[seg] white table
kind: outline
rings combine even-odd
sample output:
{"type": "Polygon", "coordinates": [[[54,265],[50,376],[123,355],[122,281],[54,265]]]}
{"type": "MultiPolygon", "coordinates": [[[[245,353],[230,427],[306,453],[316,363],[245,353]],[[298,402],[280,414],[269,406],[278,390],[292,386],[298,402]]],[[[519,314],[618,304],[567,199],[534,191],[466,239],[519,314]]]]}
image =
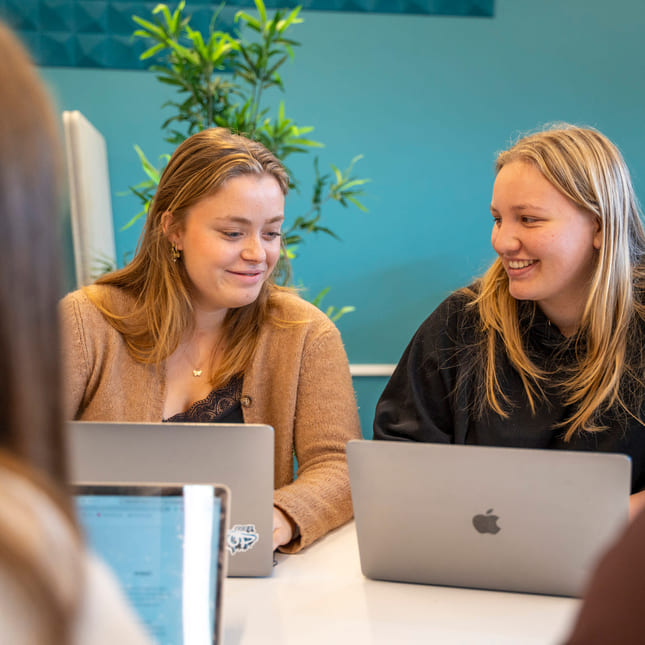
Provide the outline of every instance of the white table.
{"type": "Polygon", "coordinates": [[[420,643],[472,645],[556,645],[566,635],[579,606],[576,599],[367,580],[361,573],[354,524],[350,523],[328,535],[300,554],[277,556],[278,563],[271,578],[229,578],[224,585],[224,645],[318,645],[355,645],[420,643]]]}

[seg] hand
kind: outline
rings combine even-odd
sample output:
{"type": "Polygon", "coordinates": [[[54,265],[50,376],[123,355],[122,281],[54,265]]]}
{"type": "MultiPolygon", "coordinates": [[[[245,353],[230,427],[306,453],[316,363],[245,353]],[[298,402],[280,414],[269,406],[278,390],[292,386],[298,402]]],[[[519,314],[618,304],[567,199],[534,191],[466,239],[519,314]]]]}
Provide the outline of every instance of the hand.
{"type": "Polygon", "coordinates": [[[276,550],[280,546],[286,544],[291,541],[294,531],[293,524],[281,510],[274,506],[273,511],[273,550],[276,550]]]}
{"type": "Polygon", "coordinates": [[[630,520],[634,519],[639,513],[641,510],[645,509],[645,490],[634,494],[630,495],[629,504],[629,516],[630,520]]]}

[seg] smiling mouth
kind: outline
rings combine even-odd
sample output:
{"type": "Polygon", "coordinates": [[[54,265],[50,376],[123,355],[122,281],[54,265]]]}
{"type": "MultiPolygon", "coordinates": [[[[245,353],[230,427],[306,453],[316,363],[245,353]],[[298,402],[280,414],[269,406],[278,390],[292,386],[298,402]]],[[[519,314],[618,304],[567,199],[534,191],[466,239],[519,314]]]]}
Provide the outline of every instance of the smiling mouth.
{"type": "Polygon", "coordinates": [[[538,260],[508,260],[508,267],[511,269],[522,269],[535,264],[538,260]]]}

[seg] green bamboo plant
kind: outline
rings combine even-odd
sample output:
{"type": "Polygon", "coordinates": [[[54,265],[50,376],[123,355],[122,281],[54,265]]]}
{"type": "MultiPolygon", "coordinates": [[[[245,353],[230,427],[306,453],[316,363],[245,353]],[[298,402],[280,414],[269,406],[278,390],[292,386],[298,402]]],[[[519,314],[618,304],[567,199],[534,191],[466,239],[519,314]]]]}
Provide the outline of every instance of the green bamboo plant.
{"type": "MultiPolygon", "coordinates": [[[[215,10],[206,35],[192,28],[182,0],[173,12],[164,4],[157,5],[150,20],[132,16],[138,26],[133,37],[144,39],[149,46],[141,56],[142,60],[154,61],[150,66],[159,81],[176,88],[178,98],[163,105],[172,109],[172,114],[162,125],[166,141],[176,146],[189,136],[205,128],[222,126],[261,142],[287,166],[290,155],[310,153],[323,145],[307,136],[314,130],[311,126],[302,127],[286,116],[284,100],[273,106],[266,100],[266,90],[274,88],[284,92],[280,69],[286,61],[293,58],[293,48],[300,44],[290,37],[291,29],[301,22],[300,7],[290,10],[276,10],[270,18],[262,0],[254,0],[258,16],[239,10],[235,16],[236,31],[234,35],[216,29],[219,12],[215,10]]],[[[320,173],[317,156],[313,160],[314,178],[308,209],[288,224],[283,235],[286,251],[279,265],[278,281],[284,285],[290,282],[289,260],[296,257],[305,235],[323,233],[337,238],[336,234],[322,222],[323,206],[330,201],[367,211],[361,200],[367,179],[354,176],[354,166],[361,156],[357,155],[344,170],[332,165],[330,172],[320,173]]],[[[160,159],[161,168],[150,162],[142,150],[135,147],[147,179],[130,188],[141,200],[143,207],[123,228],[129,227],[146,213],[163,168],[170,157],[166,155],[160,159]]],[[[355,308],[347,306],[342,308],[328,307],[326,312],[334,321],[355,308]]],[[[291,189],[301,192],[301,186],[290,170],[291,189]]],[[[328,288],[312,301],[320,307],[328,288]]]]}

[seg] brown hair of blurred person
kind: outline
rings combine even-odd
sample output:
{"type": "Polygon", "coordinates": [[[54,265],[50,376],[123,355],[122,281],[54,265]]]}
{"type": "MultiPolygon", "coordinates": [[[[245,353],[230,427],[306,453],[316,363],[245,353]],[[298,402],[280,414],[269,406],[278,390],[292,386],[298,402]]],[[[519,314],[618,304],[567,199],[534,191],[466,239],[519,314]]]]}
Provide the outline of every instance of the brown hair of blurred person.
{"type": "Polygon", "coordinates": [[[0,25],[0,188],[0,256],[3,260],[0,275],[0,408],[4,417],[0,427],[0,447],[41,469],[58,482],[64,482],[65,470],[61,423],[57,302],[60,295],[58,246],[61,162],[59,138],[54,113],[49,98],[33,64],[17,39],[4,25],[0,25]]]}
{"type": "Polygon", "coordinates": [[[0,424],[0,467],[6,480],[0,489],[0,558],[5,585],[15,585],[13,598],[23,599],[33,618],[28,628],[41,645],[62,645],[70,642],[78,591],[75,556],[68,561],[62,552],[50,553],[46,548],[53,540],[40,540],[44,526],[37,507],[27,503],[41,499],[40,491],[68,517],[73,545],[81,540],[64,488],[66,474],[61,412],[57,302],[60,295],[58,246],[61,168],[60,145],[55,113],[42,81],[24,48],[6,26],[0,24],[0,220],[1,224],[0,247],[0,406],[3,415],[0,424]]]}

